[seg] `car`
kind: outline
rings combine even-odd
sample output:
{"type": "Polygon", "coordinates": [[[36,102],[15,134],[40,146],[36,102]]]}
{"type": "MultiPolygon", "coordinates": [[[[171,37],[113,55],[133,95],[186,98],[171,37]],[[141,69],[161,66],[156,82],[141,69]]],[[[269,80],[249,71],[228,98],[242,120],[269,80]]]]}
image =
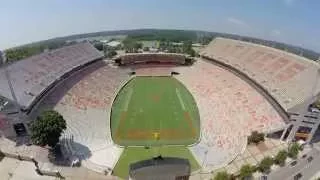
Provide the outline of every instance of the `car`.
{"type": "Polygon", "coordinates": [[[293,160],[290,164],[291,166],[295,166],[297,163],[296,159],[294,162],[293,160]]]}
{"type": "Polygon", "coordinates": [[[316,113],[320,113],[320,110],[318,108],[311,104],[310,106],[309,104],[308,110],[309,112],[316,113]]]}
{"type": "Polygon", "coordinates": [[[307,158],[308,163],[312,161],[313,159],[313,157],[311,156],[307,158]]]}
{"type": "Polygon", "coordinates": [[[302,174],[300,173],[299,173],[294,176],[294,180],[298,180],[302,178],[302,174]]]}
{"type": "Polygon", "coordinates": [[[260,179],[263,180],[268,180],[268,176],[266,175],[262,175],[260,179]]]}
{"type": "Polygon", "coordinates": [[[304,154],[302,157],[302,159],[306,158],[307,156],[307,154],[304,154]]]}
{"type": "Polygon", "coordinates": [[[75,157],[75,159],[74,157],[71,163],[71,167],[79,167],[81,164],[81,162],[79,158],[75,157]]]}

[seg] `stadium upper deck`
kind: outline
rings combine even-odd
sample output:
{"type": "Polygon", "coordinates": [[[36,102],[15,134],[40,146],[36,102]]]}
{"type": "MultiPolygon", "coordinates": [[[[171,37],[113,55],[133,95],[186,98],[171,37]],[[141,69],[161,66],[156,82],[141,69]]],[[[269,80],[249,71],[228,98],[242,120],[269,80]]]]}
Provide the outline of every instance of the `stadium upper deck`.
{"type": "Polygon", "coordinates": [[[245,74],[265,88],[280,104],[286,111],[293,107],[302,103],[306,100],[311,98],[319,94],[320,90],[319,75],[320,77],[319,64],[311,60],[289,53],[272,48],[247,42],[222,38],[215,38],[200,54],[201,56],[215,60],[231,66],[245,74]]]}
{"type": "Polygon", "coordinates": [[[170,53],[127,53],[129,54],[122,55],[117,58],[121,59],[121,64],[132,64],[141,63],[152,62],[171,63],[184,64],[186,56],[184,54],[170,53]]]}
{"type": "Polygon", "coordinates": [[[6,69],[11,80],[13,89],[19,105],[25,110],[29,110],[38,98],[47,90],[70,72],[87,64],[103,57],[103,55],[88,43],[80,43],[51,51],[39,54],[17,62],[5,68],[0,68],[0,94],[8,99],[13,100],[7,80],[6,69]]]}

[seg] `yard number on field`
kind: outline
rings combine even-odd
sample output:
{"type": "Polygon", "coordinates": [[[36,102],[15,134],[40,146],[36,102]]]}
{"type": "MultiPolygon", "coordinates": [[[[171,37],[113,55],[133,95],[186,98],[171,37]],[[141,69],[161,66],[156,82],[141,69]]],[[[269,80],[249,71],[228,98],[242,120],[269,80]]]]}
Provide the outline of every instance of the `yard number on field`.
{"type": "Polygon", "coordinates": [[[160,133],[156,132],[154,133],[153,134],[155,139],[158,140],[160,139],[160,133]]]}

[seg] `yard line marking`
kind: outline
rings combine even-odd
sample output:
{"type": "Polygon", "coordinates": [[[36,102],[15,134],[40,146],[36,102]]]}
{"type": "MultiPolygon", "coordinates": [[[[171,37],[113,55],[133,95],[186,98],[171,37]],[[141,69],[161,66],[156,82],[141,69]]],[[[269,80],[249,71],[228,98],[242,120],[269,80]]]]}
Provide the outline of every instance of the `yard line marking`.
{"type": "Polygon", "coordinates": [[[191,130],[193,136],[197,135],[196,134],[196,131],[194,127],[193,126],[192,120],[190,116],[189,112],[185,111],[184,113],[184,117],[186,118],[184,118],[186,122],[191,130]]]}
{"type": "Polygon", "coordinates": [[[186,111],[186,109],[181,96],[180,92],[176,87],[176,93],[178,97],[180,103],[183,111],[186,111]]]}
{"type": "Polygon", "coordinates": [[[116,138],[119,139],[123,136],[120,134],[120,128],[122,128],[123,124],[124,120],[125,121],[127,114],[127,112],[121,112],[120,117],[120,121],[117,128],[116,134],[116,138]]]}
{"type": "Polygon", "coordinates": [[[131,88],[130,88],[128,93],[127,96],[127,101],[125,103],[124,110],[122,111],[127,111],[128,110],[128,106],[131,99],[133,93],[133,89],[131,88]]]}

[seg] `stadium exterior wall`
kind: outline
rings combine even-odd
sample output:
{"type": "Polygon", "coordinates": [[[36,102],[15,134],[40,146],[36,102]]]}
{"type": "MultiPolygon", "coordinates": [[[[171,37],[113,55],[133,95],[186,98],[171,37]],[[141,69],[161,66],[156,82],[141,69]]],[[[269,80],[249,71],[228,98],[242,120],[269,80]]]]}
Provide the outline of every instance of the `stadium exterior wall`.
{"type": "Polygon", "coordinates": [[[255,89],[262,95],[266,98],[269,103],[275,108],[281,117],[282,117],[286,124],[289,124],[290,122],[288,113],[286,111],[279,103],[269,92],[253,79],[248,76],[244,73],[240,71],[232,66],[222,62],[206,56],[203,56],[202,54],[201,58],[207,60],[212,63],[229,71],[236,75],[245,81],[249,84],[255,89]]]}

